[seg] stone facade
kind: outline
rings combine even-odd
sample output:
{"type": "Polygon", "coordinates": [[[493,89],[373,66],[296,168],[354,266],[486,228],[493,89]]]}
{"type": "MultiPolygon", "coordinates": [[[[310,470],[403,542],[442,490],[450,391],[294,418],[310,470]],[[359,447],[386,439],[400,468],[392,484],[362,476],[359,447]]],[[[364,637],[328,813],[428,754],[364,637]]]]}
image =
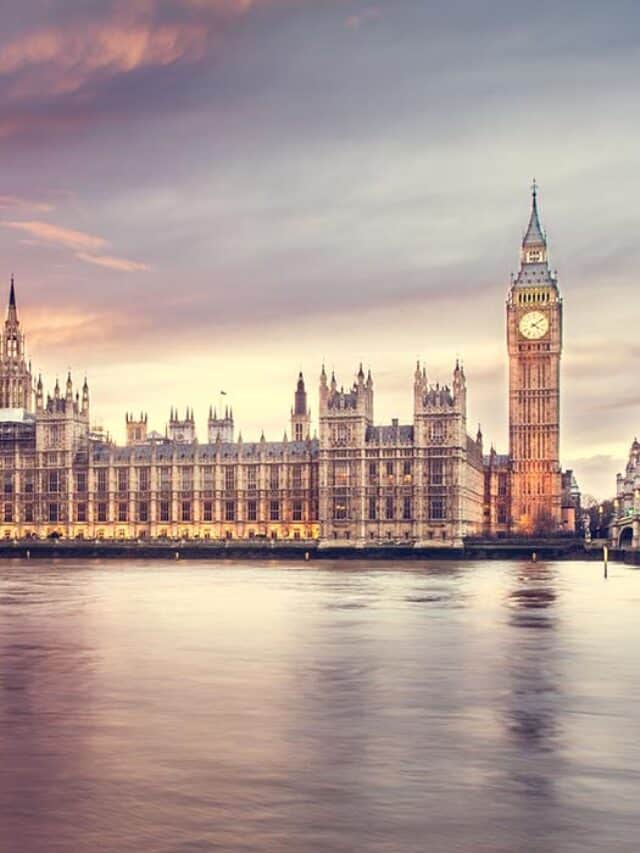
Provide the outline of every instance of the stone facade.
{"type": "Polygon", "coordinates": [[[466,537],[556,531],[563,527],[563,483],[559,460],[559,368],[562,343],[562,305],[556,280],[548,268],[546,238],[540,225],[535,187],[531,216],[522,246],[520,272],[512,283],[507,304],[507,339],[509,358],[510,456],[484,452],[481,430],[473,437],[467,433],[467,382],[462,364],[456,363],[448,383],[433,382],[419,363],[413,375],[413,418],[408,424],[375,425],[373,377],[360,367],[352,385],[345,390],[322,369],[319,388],[319,435],[313,436],[304,377],[299,374],[290,415],[290,432],[280,441],[245,442],[236,434],[232,409],[209,410],[206,443],[199,444],[194,410],[171,411],[164,433],[149,431],[147,414],[126,414],[126,446],[118,446],[91,428],[88,382],[76,393],[70,374],[62,392],[58,382],[45,400],[41,376],[34,386],[18,316],[13,279],[0,351],[0,472],[2,487],[0,538],[51,537],[98,539],[252,539],[319,540],[321,545],[360,547],[403,543],[420,547],[460,547],[466,537]]]}
{"type": "Polygon", "coordinates": [[[509,452],[511,472],[511,523],[514,529],[522,533],[549,532],[559,529],[562,524],[562,473],[560,463],[560,361],[562,349],[562,302],[556,277],[549,269],[546,238],[540,223],[537,204],[537,190],[534,183],[531,217],[522,243],[520,269],[511,286],[507,302],[507,336],[509,359],[509,452]]]}
{"type": "Polygon", "coordinates": [[[618,472],[616,480],[616,497],[614,503],[614,512],[609,531],[610,543],[614,548],[640,548],[640,442],[635,437],[629,452],[628,462],[624,474],[618,472]]]}
{"type": "Polygon", "coordinates": [[[334,375],[329,383],[323,369],[320,386],[320,434],[319,499],[321,540],[331,544],[382,544],[386,542],[409,542],[421,546],[462,545],[464,536],[481,533],[483,517],[484,481],[481,436],[473,440],[466,433],[466,382],[463,368],[456,363],[451,386],[428,383],[426,369],[417,364],[414,381],[414,415],[412,424],[401,425],[395,420],[388,426],[375,426],[373,417],[374,393],[371,373],[366,378],[361,366],[350,390],[338,389],[334,375]]]}

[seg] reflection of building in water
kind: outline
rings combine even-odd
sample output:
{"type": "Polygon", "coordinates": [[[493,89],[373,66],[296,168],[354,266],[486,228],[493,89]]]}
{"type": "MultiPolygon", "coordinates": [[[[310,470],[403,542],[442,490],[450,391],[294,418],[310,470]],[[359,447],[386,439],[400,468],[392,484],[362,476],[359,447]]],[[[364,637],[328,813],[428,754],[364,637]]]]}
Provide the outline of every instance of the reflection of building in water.
{"type": "Polygon", "coordinates": [[[512,735],[520,742],[526,758],[533,758],[538,752],[552,749],[556,730],[555,711],[558,685],[553,676],[553,667],[555,640],[556,573],[552,568],[542,563],[517,568],[514,588],[508,593],[509,623],[512,629],[508,673],[511,684],[511,702],[508,712],[507,726],[512,735]]]}

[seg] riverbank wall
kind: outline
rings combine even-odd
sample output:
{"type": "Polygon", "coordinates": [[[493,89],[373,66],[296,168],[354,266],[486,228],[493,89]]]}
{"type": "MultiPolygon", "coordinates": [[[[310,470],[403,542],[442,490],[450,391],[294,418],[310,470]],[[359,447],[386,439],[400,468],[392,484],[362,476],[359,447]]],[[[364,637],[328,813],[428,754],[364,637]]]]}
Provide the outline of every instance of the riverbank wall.
{"type": "Polygon", "coordinates": [[[129,542],[70,540],[36,540],[0,542],[0,559],[22,558],[31,559],[193,559],[216,560],[256,559],[327,560],[343,559],[390,560],[471,559],[475,560],[516,559],[558,560],[563,559],[602,559],[602,549],[589,549],[581,540],[565,539],[552,540],[468,540],[461,548],[431,547],[416,548],[406,545],[393,543],[371,547],[319,546],[317,541],[299,541],[292,542],[274,541],[264,542],[231,540],[213,541],[129,542]]]}

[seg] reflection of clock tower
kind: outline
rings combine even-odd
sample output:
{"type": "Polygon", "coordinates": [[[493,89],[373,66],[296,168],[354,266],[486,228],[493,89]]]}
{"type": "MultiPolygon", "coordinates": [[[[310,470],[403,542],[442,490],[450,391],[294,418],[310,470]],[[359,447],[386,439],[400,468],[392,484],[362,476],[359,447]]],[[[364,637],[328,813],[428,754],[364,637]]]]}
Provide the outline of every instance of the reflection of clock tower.
{"type": "Polygon", "coordinates": [[[548,266],[547,241],[539,220],[537,204],[537,188],[534,181],[530,221],[522,243],[520,271],[513,281],[507,302],[507,335],[509,359],[509,433],[511,468],[511,519],[515,532],[550,532],[561,527],[561,473],[559,455],[560,360],[562,347],[562,303],[557,283],[548,266]]]}

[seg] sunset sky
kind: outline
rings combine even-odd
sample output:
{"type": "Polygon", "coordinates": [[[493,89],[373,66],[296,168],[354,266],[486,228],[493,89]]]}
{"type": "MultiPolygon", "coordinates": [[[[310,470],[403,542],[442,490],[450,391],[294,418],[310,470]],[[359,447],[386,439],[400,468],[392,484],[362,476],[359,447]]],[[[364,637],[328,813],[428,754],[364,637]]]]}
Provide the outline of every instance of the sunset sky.
{"type": "Polygon", "coordinates": [[[70,368],[77,382],[89,375],[93,418],[123,440],[125,410],[148,410],[151,428],[163,430],[171,406],[194,406],[201,438],[205,437],[207,408],[226,390],[244,439],[280,438],[287,425],[297,371],[304,370],[314,419],[317,412],[317,381],[322,360],[347,386],[361,361],[374,372],[376,420],[411,419],[414,360],[425,359],[432,380],[448,381],[457,355],[463,358],[469,384],[469,430],[482,423],[485,441],[507,451],[507,388],[504,301],[529,213],[531,179],[539,181],[541,213],[565,304],[562,443],[563,464],[574,468],[583,491],[608,497],[640,423],[638,278],[640,267],[640,111],[638,104],[640,6],[635,2],[568,2],[371,0],[4,0],[0,22],[0,278],[7,288],[14,271],[19,309],[33,362],[49,387],[70,368]]]}

